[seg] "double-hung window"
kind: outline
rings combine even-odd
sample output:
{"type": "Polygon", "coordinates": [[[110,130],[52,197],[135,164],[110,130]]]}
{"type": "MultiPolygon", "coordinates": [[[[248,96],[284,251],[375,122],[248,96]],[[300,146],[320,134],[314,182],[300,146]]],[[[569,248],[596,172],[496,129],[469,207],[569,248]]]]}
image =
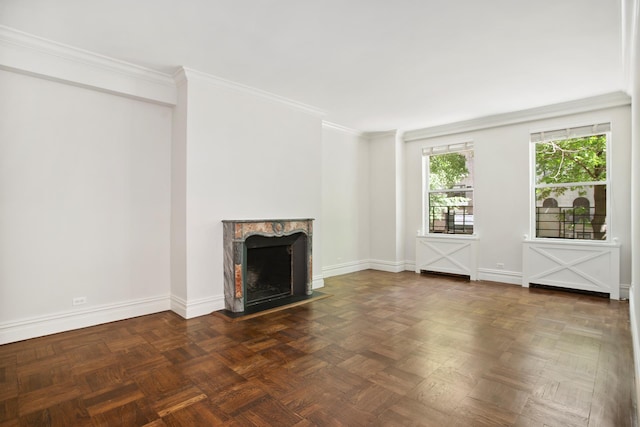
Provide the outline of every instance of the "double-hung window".
{"type": "Polygon", "coordinates": [[[424,201],[423,205],[424,229],[431,233],[462,234],[473,234],[474,230],[473,191],[473,164],[474,154],[472,141],[463,143],[423,148],[424,201]]]}
{"type": "Polygon", "coordinates": [[[607,191],[609,186],[608,159],[610,127],[609,122],[592,125],[531,134],[533,169],[534,228],[536,238],[607,240],[607,222],[608,202],[607,191]]]}

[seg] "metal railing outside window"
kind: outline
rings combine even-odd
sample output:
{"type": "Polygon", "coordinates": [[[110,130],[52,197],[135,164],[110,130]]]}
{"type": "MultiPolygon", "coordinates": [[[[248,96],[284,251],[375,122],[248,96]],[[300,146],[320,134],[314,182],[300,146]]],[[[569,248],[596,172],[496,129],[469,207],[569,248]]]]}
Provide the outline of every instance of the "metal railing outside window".
{"type": "Polygon", "coordinates": [[[459,234],[473,234],[473,227],[474,223],[473,210],[473,206],[435,206],[431,205],[429,213],[429,233],[459,234]]]}
{"type": "Polygon", "coordinates": [[[595,237],[594,233],[600,231],[606,231],[606,215],[599,215],[595,213],[595,208],[579,207],[536,207],[536,237],[545,238],[580,239],[593,240],[595,237]],[[604,224],[605,230],[594,230],[591,222],[604,224]]]}

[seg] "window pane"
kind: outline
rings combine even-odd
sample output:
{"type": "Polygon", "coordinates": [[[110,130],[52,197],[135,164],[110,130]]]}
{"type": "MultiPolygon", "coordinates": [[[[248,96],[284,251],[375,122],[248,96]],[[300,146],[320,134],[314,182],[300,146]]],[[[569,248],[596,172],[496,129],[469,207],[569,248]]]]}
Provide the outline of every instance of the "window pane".
{"type": "Polygon", "coordinates": [[[543,188],[536,189],[536,210],[535,214],[536,226],[536,237],[549,238],[606,240],[607,229],[606,185],[590,185],[588,186],[574,186],[543,188]]]}
{"type": "Polygon", "coordinates": [[[463,151],[459,152],[449,153],[429,156],[429,190],[438,190],[460,188],[473,188],[473,151],[463,151]]]}
{"type": "Polygon", "coordinates": [[[474,218],[473,215],[473,191],[461,191],[459,192],[433,192],[429,194],[429,210],[428,214],[429,222],[429,233],[435,233],[464,234],[472,234],[474,218]]]}
{"type": "Polygon", "coordinates": [[[539,142],[535,144],[536,178],[536,184],[578,183],[585,182],[601,182],[606,180],[606,156],[607,138],[605,134],[562,140],[539,142]]]}

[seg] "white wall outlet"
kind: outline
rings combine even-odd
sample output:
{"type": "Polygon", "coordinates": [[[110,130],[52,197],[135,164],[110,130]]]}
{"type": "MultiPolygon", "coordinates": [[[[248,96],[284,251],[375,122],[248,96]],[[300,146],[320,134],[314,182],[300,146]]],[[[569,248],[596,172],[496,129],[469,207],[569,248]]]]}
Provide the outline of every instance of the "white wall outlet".
{"type": "Polygon", "coordinates": [[[504,269],[505,265],[505,264],[500,262],[496,264],[496,267],[499,269],[504,269]]]}
{"type": "Polygon", "coordinates": [[[72,305],[75,306],[84,304],[87,302],[87,298],[85,297],[76,297],[72,299],[72,305]]]}

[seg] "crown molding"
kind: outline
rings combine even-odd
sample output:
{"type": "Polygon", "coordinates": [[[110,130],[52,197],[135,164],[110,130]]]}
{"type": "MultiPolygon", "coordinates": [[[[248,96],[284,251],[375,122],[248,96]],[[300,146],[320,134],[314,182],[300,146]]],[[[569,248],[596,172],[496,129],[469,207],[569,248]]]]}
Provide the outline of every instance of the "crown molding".
{"type": "Polygon", "coordinates": [[[180,67],[174,74],[174,79],[178,82],[182,79],[189,80],[193,78],[197,78],[215,86],[227,88],[256,96],[306,112],[316,116],[324,116],[325,112],[315,107],[304,104],[294,100],[259,89],[246,85],[228,80],[186,67],[180,67]]]}
{"type": "Polygon", "coordinates": [[[176,85],[172,76],[153,70],[36,36],[5,26],[0,25],[0,68],[11,71],[78,86],[166,105],[172,106],[176,104],[176,85]]]}
{"type": "Polygon", "coordinates": [[[494,115],[448,124],[419,129],[405,132],[402,140],[409,142],[491,128],[575,114],[622,106],[627,106],[631,104],[631,98],[624,92],[615,92],[607,94],[535,108],[507,113],[494,115]]]}
{"type": "Polygon", "coordinates": [[[393,130],[382,131],[364,132],[363,135],[364,136],[371,140],[381,138],[392,137],[396,137],[399,135],[399,131],[395,129],[391,129],[393,130]]]}
{"type": "Polygon", "coordinates": [[[173,73],[173,77],[174,81],[178,87],[182,86],[187,84],[187,76],[184,68],[180,67],[173,73]]]}
{"type": "Polygon", "coordinates": [[[359,130],[347,127],[334,123],[326,121],[323,120],[322,124],[323,128],[334,130],[345,133],[353,135],[360,137],[364,136],[364,132],[363,132],[359,130]]]}

